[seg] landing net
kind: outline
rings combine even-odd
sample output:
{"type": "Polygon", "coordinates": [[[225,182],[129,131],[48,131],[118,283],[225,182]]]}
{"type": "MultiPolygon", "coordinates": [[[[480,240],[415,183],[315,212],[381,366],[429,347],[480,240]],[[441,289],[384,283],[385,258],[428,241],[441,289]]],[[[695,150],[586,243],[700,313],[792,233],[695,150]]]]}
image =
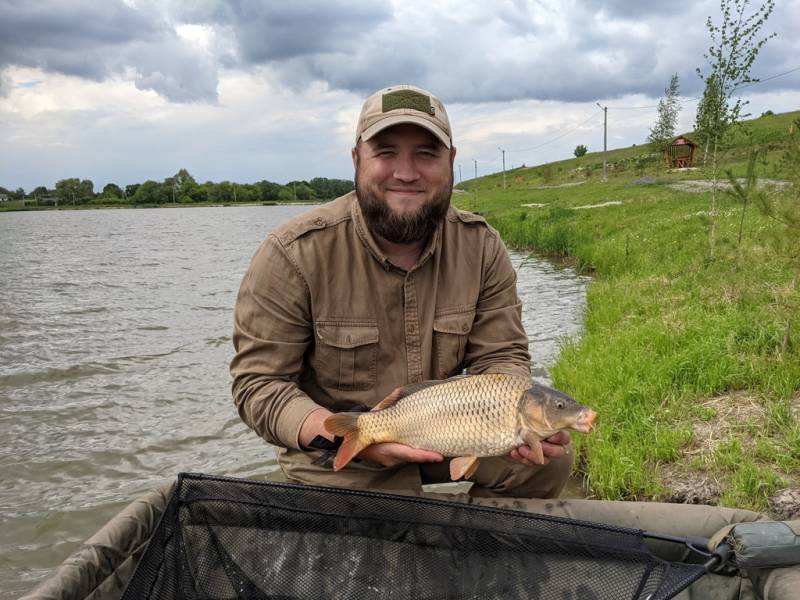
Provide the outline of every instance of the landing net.
{"type": "Polygon", "coordinates": [[[618,599],[655,600],[671,598],[705,573],[701,565],[663,561],[648,551],[640,531],[516,511],[451,502],[360,491],[182,474],[123,598],[182,599],[441,599],[618,599]]]}

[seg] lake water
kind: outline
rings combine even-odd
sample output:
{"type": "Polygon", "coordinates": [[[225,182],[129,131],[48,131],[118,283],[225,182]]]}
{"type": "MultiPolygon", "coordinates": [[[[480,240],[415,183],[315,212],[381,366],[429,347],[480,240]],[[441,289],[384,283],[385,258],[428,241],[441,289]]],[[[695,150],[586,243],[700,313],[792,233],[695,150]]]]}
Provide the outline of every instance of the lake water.
{"type": "MultiPolygon", "coordinates": [[[[128,502],[145,491],[173,479],[180,470],[241,477],[268,478],[277,468],[273,450],[238,420],[230,395],[232,309],[240,281],[254,252],[269,230],[306,208],[295,206],[0,213],[0,542],[0,598],[15,598],[38,582],[128,502]]],[[[543,261],[527,259],[519,270],[519,290],[537,378],[547,381],[546,367],[556,358],[561,338],[579,334],[586,278],[543,261]]],[[[523,262],[524,254],[512,253],[515,266],[523,262]]]]}

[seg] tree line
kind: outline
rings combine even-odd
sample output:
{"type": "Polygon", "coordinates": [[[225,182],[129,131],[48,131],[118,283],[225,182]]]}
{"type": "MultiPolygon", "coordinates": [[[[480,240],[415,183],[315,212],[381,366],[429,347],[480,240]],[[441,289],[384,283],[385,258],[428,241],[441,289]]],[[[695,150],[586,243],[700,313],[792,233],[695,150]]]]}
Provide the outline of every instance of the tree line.
{"type": "Polygon", "coordinates": [[[247,203],[328,200],[338,197],[354,189],[353,181],[320,177],[305,181],[292,181],[284,185],[266,180],[245,184],[227,181],[198,183],[186,169],[180,169],[176,174],[161,181],[152,180],[121,186],[110,182],[99,191],[95,191],[94,184],[90,179],[68,178],[59,180],[52,189],[40,185],[26,195],[23,187],[13,191],[0,187],[0,194],[5,194],[9,199],[24,200],[28,203],[43,205],[132,204],[136,205],[211,203],[247,203]]]}

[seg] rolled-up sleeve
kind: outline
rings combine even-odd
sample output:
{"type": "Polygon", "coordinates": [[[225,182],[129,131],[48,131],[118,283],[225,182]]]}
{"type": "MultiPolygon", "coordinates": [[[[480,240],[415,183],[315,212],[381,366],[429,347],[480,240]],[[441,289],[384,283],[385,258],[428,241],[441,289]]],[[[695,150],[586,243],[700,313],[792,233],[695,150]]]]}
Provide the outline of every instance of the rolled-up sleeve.
{"type": "Polygon", "coordinates": [[[320,407],[299,388],[297,382],[306,352],[313,339],[308,285],[280,242],[271,235],[262,245],[254,256],[241,284],[235,307],[233,341],[235,352],[230,368],[233,379],[232,388],[233,400],[243,421],[266,441],[279,446],[299,449],[299,430],[308,414],[320,407]]]}
{"type": "Polygon", "coordinates": [[[526,376],[530,376],[530,355],[528,349],[528,339],[521,320],[521,305],[516,286],[517,278],[507,250],[497,234],[492,231],[487,240],[480,293],[476,307],[476,315],[467,342],[465,362],[469,374],[490,373],[505,373],[526,376]]]}

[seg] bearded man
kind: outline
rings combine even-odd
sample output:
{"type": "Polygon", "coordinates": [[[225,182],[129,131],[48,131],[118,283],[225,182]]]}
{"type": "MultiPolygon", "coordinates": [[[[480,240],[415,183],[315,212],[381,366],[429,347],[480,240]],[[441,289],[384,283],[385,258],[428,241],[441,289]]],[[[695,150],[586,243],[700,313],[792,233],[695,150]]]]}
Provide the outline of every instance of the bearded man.
{"type": "MultiPolygon", "coordinates": [[[[253,258],[239,291],[234,322],[233,397],[242,420],[266,441],[279,447],[279,463],[287,479],[295,482],[419,493],[423,484],[449,481],[448,461],[439,454],[395,443],[376,444],[365,449],[344,470],[334,473],[326,461],[335,437],[323,427],[331,412],[373,407],[398,386],[460,374],[503,373],[530,376],[530,358],[516,288],[516,275],[501,239],[482,217],[450,206],[455,150],[448,116],[442,103],[429,92],[410,85],[397,85],[379,91],[365,100],[357,126],[352,156],[357,190],[296,217],[269,234],[253,258]]],[[[516,448],[508,457],[484,458],[470,478],[472,496],[556,497],[564,487],[573,463],[569,435],[561,432],[543,443],[544,464],[537,464],[527,446],[516,448]]]]}

